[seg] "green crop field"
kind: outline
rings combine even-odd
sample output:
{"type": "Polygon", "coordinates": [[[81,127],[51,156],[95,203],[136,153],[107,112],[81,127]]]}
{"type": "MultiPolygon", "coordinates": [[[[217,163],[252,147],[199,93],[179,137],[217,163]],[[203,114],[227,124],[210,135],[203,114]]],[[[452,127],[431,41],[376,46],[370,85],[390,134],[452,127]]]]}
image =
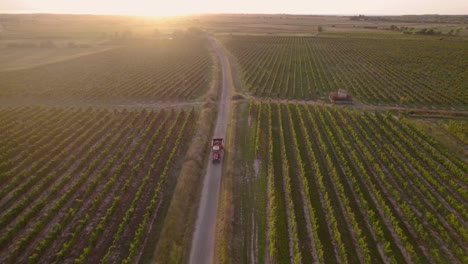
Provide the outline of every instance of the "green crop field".
{"type": "Polygon", "coordinates": [[[0,154],[0,258],[3,263],[110,263],[132,263],[140,259],[150,233],[153,237],[149,244],[151,253],[158,237],[155,227],[164,221],[164,208],[170,200],[181,161],[178,157],[184,154],[190,141],[196,118],[195,110],[123,111],[42,108],[36,107],[0,110],[0,154]]]}
{"type": "Polygon", "coordinates": [[[236,188],[257,189],[256,194],[238,194],[251,197],[249,201],[239,200],[238,214],[242,214],[244,223],[237,223],[233,232],[235,242],[244,234],[250,235],[243,240],[241,252],[232,254],[239,261],[252,258],[246,247],[256,248],[258,262],[263,263],[266,257],[275,263],[429,263],[466,263],[467,219],[468,185],[466,164],[450,154],[429,136],[408,121],[400,120],[389,114],[355,111],[344,108],[313,106],[301,104],[287,104],[252,102],[247,109],[250,131],[242,136],[247,142],[238,145],[249,158],[252,171],[247,178],[242,177],[236,188]],[[252,242],[250,236],[259,238],[252,242]]]}
{"type": "Polygon", "coordinates": [[[99,103],[108,101],[127,102],[151,102],[169,100],[173,101],[195,99],[201,96],[208,90],[208,86],[211,76],[211,58],[209,53],[207,41],[202,39],[194,39],[190,40],[166,40],[133,42],[120,48],[89,55],[82,56],[78,58],[22,70],[0,72],[0,98],[9,99],[23,98],[50,99],[73,102],[79,100],[99,103]]]}
{"type": "MultiPolygon", "coordinates": [[[[209,146],[203,142],[199,148],[191,147],[193,136],[200,138],[199,126],[211,129],[211,113],[207,115],[202,105],[205,97],[215,98],[212,84],[217,65],[208,38],[181,33],[178,37],[162,33],[158,36],[140,35],[142,31],[123,30],[113,21],[119,17],[34,15],[6,16],[0,15],[0,57],[5,58],[0,67],[0,263],[125,263],[150,262],[154,257],[156,247],[161,240],[165,224],[172,221],[167,215],[188,156],[203,163],[209,146]],[[98,32],[108,24],[116,29],[112,32],[98,32]],[[204,117],[205,123],[198,124],[199,116],[204,117]]],[[[144,33],[150,28],[152,35],[155,27],[145,24],[144,33]]],[[[190,168],[190,173],[197,173],[204,168],[190,168]]],[[[215,108],[213,102],[205,108],[215,108]]]]}
{"type": "Polygon", "coordinates": [[[339,89],[347,89],[354,98],[365,103],[374,104],[462,107],[468,103],[468,47],[463,40],[416,39],[332,37],[226,36],[223,41],[239,66],[240,75],[246,91],[256,97],[264,97],[311,100],[321,98],[328,98],[328,94],[339,89]]]}

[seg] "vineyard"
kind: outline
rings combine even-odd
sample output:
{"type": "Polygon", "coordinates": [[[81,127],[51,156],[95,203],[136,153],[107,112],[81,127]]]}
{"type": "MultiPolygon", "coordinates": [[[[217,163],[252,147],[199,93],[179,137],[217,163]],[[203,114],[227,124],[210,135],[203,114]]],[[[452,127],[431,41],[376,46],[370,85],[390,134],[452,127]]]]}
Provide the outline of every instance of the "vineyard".
{"type": "MultiPolygon", "coordinates": [[[[253,224],[245,224],[255,235],[256,246],[244,246],[241,250],[251,262],[250,252],[244,247],[253,247],[258,262],[289,263],[466,263],[468,247],[468,211],[466,206],[468,198],[468,166],[448,153],[434,140],[405,119],[400,120],[389,114],[364,112],[344,108],[313,106],[303,104],[251,102],[247,109],[250,131],[245,135],[247,152],[255,167],[256,180],[259,190],[253,206],[256,220],[253,224]]],[[[239,234],[245,231],[239,230],[233,234],[239,234]]]]}
{"type": "Polygon", "coordinates": [[[462,142],[465,144],[468,144],[468,121],[463,120],[459,122],[456,122],[452,120],[445,124],[441,123],[443,122],[439,122],[439,126],[443,128],[449,133],[456,137],[462,142]]]}
{"type": "Polygon", "coordinates": [[[458,106],[463,108],[468,102],[468,92],[466,85],[468,81],[468,46],[462,41],[442,41],[422,39],[417,40],[325,37],[263,36],[227,36],[222,39],[224,44],[233,56],[238,64],[242,81],[246,91],[257,97],[264,97],[298,99],[326,99],[330,92],[345,88],[359,101],[372,104],[448,107],[458,106]]]}
{"type": "Polygon", "coordinates": [[[46,98],[63,101],[82,100],[93,102],[100,102],[108,100],[128,102],[151,102],[165,100],[175,101],[180,100],[195,99],[207,92],[211,74],[211,59],[207,41],[203,39],[191,39],[187,40],[172,40],[142,41],[101,53],[84,56],[74,59],[23,70],[9,71],[0,72],[0,98],[13,98],[31,97],[37,99],[46,98]]]}
{"type": "Polygon", "coordinates": [[[160,208],[170,201],[176,176],[190,141],[197,113],[194,109],[188,110],[133,111],[123,110],[67,109],[36,107],[0,109],[0,194],[0,263],[134,263],[141,259],[146,247],[152,252],[158,233],[156,226],[161,225],[165,214],[160,208]]]}
{"type": "MultiPolygon", "coordinates": [[[[212,256],[213,263],[455,263],[468,263],[468,166],[465,161],[467,134],[466,112],[468,104],[468,46],[464,38],[454,35],[398,37],[399,33],[335,34],[329,30],[314,36],[286,36],[287,32],[309,32],[306,16],[266,16],[222,15],[175,20],[161,28],[149,18],[128,22],[134,33],[124,37],[125,27],[121,26],[112,33],[88,32],[90,50],[42,62],[42,54],[70,52],[61,48],[78,49],[57,35],[56,20],[34,14],[25,22],[43,28],[33,20],[41,18],[52,27],[34,35],[21,31],[3,56],[25,67],[0,71],[0,263],[207,263],[212,256]],[[329,93],[344,89],[352,96],[353,104],[342,106],[327,105],[329,93]],[[222,137],[224,141],[221,162],[214,164],[210,142],[213,137],[222,137]],[[48,35],[55,36],[56,48],[25,47],[22,38],[46,45],[48,35]],[[241,32],[269,32],[272,28],[283,35],[235,35],[241,32]]],[[[344,28],[353,26],[341,17],[337,20],[344,28]]],[[[70,26],[64,25],[62,34],[81,34],[67,31],[70,26]]],[[[70,28],[85,33],[90,29],[70,28]]]]}

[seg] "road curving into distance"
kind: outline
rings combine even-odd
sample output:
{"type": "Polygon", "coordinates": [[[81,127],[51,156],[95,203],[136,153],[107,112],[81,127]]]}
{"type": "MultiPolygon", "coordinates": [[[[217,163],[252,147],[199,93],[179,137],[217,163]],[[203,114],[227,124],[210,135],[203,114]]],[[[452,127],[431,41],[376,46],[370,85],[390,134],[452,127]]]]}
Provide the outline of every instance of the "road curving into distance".
{"type": "MultiPolygon", "coordinates": [[[[194,234],[192,240],[189,263],[196,264],[208,264],[213,263],[216,218],[224,158],[222,156],[222,162],[213,165],[211,158],[208,161],[206,172],[204,177],[201,197],[197,215],[194,234]]],[[[213,137],[226,137],[227,127],[229,119],[231,81],[232,77],[227,59],[213,38],[210,38],[210,43],[219,58],[222,69],[222,90],[219,102],[217,118],[213,137]]]]}

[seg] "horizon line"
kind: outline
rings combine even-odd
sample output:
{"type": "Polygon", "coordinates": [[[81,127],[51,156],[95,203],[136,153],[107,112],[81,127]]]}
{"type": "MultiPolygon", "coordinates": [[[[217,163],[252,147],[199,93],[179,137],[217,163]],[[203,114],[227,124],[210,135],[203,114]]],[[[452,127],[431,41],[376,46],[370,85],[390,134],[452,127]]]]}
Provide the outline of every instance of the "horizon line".
{"type": "Polygon", "coordinates": [[[235,12],[231,13],[227,12],[217,12],[195,13],[180,14],[168,15],[148,15],[125,13],[98,13],[100,12],[92,13],[69,13],[55,12],[23,11],[0,11],[0,15],[31,15],[36,14],[41,15],[76,15],[117,16],[129,16],[152,17],[180,17],[184,16],[217,15],[279,15],[302,16],[361,16],[359,15],[368,16],[468,16],[468,14],[443,14],[439,13],[417,14],[367,14],[363,13],[351,14],[343,14],[319,13],[315,14],[293,13],[267,13],[245,12],[235,12]]]}

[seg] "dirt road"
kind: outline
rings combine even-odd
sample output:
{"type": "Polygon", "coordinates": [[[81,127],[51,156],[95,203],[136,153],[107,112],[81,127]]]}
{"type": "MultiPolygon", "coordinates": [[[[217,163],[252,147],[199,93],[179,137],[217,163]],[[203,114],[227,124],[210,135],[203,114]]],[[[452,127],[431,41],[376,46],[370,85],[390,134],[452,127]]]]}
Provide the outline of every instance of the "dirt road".
{"type": "MultiPolygon", "coordinates": [[[[208,264],[213,262],[213,257],[216,217],[218,203],[223,162],[214,165],[210,158],[207,165],[207,171],[204,179],[202,192],[194,234],[192,241],[189,263],[198,264],[208,264]]],[[[220,137],[225,138],[229,119],[231,75],[229,65],[226,58],[214,40],[210,39],[212,47],[218,55],[222,69],[222,90],[219,105],[217,118],[213,137],[220,137]]]]}

